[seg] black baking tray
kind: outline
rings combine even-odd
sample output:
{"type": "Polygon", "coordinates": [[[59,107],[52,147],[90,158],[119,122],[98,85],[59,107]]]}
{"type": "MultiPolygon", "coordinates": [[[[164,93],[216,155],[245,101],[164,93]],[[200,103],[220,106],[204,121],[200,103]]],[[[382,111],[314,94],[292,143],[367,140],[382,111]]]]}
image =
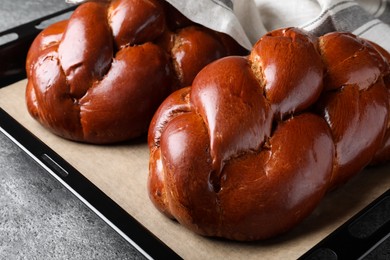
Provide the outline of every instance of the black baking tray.
{"type": "MultiPolygon", "coordinates": [[[[21,125],[2,109],[0,107],[0,126],[10,138],[48,169],[62,183],[100,216],[122,236],[131,243],[143,254],[148,258],[157,259],[180,259],[180,256],[171,249],[138,222],[66,161],[21,125]]],[[[303,255],[299,259],[390,259],[390,189],[303,255]]],[[[25,78],[25,62],[28,49],[37,34],[42,30],[37,26],[43,22],[74,10],[76,6],[72,7],[0,33],[0,37],[10,34],[17,34],[17,39],[0,46],[0,87],[4,87],[25,78]]]]}

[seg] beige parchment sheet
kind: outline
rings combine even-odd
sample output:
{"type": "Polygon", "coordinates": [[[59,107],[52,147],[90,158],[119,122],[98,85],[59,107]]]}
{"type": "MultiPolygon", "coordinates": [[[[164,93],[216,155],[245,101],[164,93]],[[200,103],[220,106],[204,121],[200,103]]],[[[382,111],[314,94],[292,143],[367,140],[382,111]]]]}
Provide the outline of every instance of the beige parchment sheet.
{"type": "Polygon", "coordinates": [[[199,236],[190,232],[174,221],[168,219],[157,211],[149,200],[146,187],[147,182],[149,153],[146,143],[134,143],[112,146],[99,146],[77,143],[59,138],[40,126],[28,113],[25,104],[24,95],[26,80],[23,80],[0,90],[0,106],[20,123],[71,164],[143,225],[182,257],[188,259],[296,259],[344,222],[390,187],[390,165],[366,169],[341,188],[328,194],[317,208],[305,221],[288,233],[277,238],[266,241],[247,243],[241,243],[212,239],[199,236]]]}

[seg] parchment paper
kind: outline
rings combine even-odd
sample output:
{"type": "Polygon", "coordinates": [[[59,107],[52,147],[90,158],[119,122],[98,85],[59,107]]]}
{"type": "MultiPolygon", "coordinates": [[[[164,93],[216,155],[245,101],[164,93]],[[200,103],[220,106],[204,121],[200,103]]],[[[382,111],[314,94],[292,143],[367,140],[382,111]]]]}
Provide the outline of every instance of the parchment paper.
{"type": "Polygon", "coordinates": [[[207,238],[199,236],[190,232],[174,221],[168,219],[157,211],[149,200],[146,187],[148,168],[149,152],[145,142],[136,142],[113,146],[100,146],[77,143],[65,140],[50,133],[29,116],[25,105],[24,94],[26,81],[24,80],[7,87],[0,89],[0,106],[19,122],[66,160],[148,229],[181,256],[186,259],[223,259],[227,257],[231,259],[282,259],[295,259],[313,246],[332,231],[385,191],[390,187],[390,165],[366,169],[341,188],[329,193],[315,211],[302,223],[290,232],[272,240],[248,243],[240,243],[207,238]]]}

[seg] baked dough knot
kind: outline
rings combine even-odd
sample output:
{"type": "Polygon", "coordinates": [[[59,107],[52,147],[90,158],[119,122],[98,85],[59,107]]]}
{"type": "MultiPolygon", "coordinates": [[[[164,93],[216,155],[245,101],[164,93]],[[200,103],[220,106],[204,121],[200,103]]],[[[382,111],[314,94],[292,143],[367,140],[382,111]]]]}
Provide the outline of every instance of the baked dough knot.
{"type": "Polygon", "coordinates": [[[150,199],[159,210],[198,234],[235,240],[256,240],[269,238],[290,230],[311,213],[327,192],[341,185],[377,158],[386,161],[389,157],[387,139],[389,116],[389,74],[388,53],[374,44],[348,33],[333,32],[317,38],[297,28],[284,28],[267,33],[256,43],[248,56],[231,56],[220,59],[206,66],[195,78],[191,87],[184,88],[173,93],[160,106],[151,123],[148,139],[150,154],[148,189],[150,199]]]}
{"type": "Polygon", "coordinates": [[[79,6],[68,20],[56,23],[43,30],[36,38],[29,51],[26,64],[28,83],[26,93],[27,106],[31,115],[43,125],[58,135],[72,140],[98,144],[118,142],[134,138],[146,133],[152,116],[162,101],[173,91],[191,84],[194,77],[200,69],[210,62],[227,55],[245,53],[244,49],[228,36],[211,30],[191,22],[165,1],[153,0],[114,0],[112,1],[89,1],[79,6]]]}

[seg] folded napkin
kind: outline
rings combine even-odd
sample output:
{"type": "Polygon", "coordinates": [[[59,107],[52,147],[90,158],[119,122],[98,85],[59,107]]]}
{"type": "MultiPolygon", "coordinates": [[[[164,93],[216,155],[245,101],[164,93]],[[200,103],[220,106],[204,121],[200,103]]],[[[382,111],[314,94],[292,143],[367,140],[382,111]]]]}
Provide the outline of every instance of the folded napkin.
{"type": "Polygon", "coordinates": [[[375,42],[390,51],[390,0],[359,0],[355,1],[335,0],[299,0],[288,1],[290,0],[278,1],[256,0],[257,7],[260,15],[263,19],[265,25],[268,30],[286,26],[296,26],[311,32],[318,36],[333,31],[346,31],[375,42]]]}
{"type": "Polygon", "coordinates": [[[375,42],[390,52],[390,0],[297,0],[217,0],[197,1],[167,0],[189,18],[210,28],[230,34],[239,42],[248,49],[264,34],[268,31],[282,27],[299,27],[313,33],[318,36],[333,31],[342,31],[351,32],[359,36],[375,42]]]}
{"type": "MultiPolygon", "coordinates": [[[[249,50],[257,40],[268,31],[283,27],[299,27],[318,36],[333,31],[341,31],[350,32],[377,43],[390,52],[390,0],[201,0],[197,1],[187,0],[166,0],[190,19],[212,29],[229,34],[249,50]]],[[[87,0],[65,0],[66,2],[79,3],[87,0]]]]}

